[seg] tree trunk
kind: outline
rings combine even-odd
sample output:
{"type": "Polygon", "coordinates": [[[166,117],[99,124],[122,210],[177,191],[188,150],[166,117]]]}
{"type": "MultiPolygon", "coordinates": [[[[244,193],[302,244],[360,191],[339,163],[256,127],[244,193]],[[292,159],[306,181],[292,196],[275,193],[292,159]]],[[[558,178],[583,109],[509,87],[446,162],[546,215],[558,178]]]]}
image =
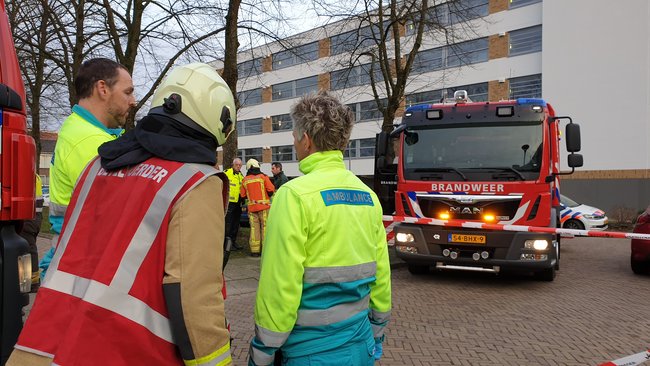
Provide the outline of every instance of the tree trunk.
{"type": "MultiPolygon", "coordinates": [[[[237,55],[239,44],[237,32],[238,13],[241,5],[241,0],[230,0],[228,12],[226,16],[225,43],[225,49],[223,75],[224,80],[228,85],[235,98],[237,109],[239,109],[240,104],[237,97],[237,90],[236,88],[238,79],[237,60],[237,55]]],[[[223,166],[224,170],[230,167],[232,160],[238,156],[238,145],[237,140],[238,136],[235,124],[234,130],[223,146],[223,166]]]]}

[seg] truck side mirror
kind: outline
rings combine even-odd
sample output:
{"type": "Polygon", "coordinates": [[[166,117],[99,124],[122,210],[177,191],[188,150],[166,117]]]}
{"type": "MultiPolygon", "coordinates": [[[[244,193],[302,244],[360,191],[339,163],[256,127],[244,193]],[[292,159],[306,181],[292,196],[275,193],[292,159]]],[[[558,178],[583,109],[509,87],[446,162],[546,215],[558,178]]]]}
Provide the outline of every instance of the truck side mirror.
{"type": "Polygon", "coordinates": [[[573,153],[568,156],[568,166],[572,168],[581,167],[583,166],[583,156],[580,154],[578,154],[573,153]]]}
{"type": "Polygon", "coordinates": [[[382,157],[386,155],[388,143],[388,134],[383,131],[376,135],[376,156],[378,157],[382,157]]]}
{"type": "Polygon", "coordinates": [[[566,145],[567,151],[572,153],[580,151],[581,147],[580,128],[579,124],[573,123],[569,123],[566,127],[566,145]]]}

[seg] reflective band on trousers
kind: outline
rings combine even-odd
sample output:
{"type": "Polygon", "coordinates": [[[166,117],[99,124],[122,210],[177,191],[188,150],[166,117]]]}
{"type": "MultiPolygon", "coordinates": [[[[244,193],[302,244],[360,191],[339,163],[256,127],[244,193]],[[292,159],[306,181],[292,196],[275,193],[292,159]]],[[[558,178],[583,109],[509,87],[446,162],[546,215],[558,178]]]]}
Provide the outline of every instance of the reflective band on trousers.
{"type": "Polygon", "coordinates": [[[369,296],[365,296],[365,297],[356,302],[337,305],[324,310],[307,310],[299,309],[296,324],[302,326],[317,326],[333,324],[347,319],[363,311],[368,311],[369,301],[369,296]]]}
{"type": "Polygon", "coordinates": [[[289,336],[291,332],[275,332],[262,327],[256,324],[255,329],[255,337],[261,341],[265,346],[279,348],[285,343],[289,336]]]}
{"type": "Polygon", "coordinates": [[[157,336],[171,343],[174,343],[168,318],[154,310],[144,302],[128,294],[138,273],[140,266],[155,240],[161,224],[172,201],[188,180],[199,171],[205,175],[197,180],[188,190],[199,184],[217,170],[207,165],[185,164],[175,171],[158,191],[134,236],[126,250],[110,285],[104,284],[58,270],[59,263],[64,254],[83,207],[100,166],[99,158],[92,163],[78,195],[77,202],[62,235],[45,282],[43,286],[78,298],[115,313],[143,326],[157,336]]]}
{"type": "Polygon", "coordinates": [[[256,365],[268,365],[274,362],[274,355],[270,355],[266,353],[261,350],[256,348],[251,345],[249,353],[253,361],[256,365]]]}
{"type": "Polygon", "coordinates": [[[191,360],[183,360],[185,365],[192,366],[219,366],[228,364],[232,362],[230,351],[230,344],[226,343],[223,347],[208,355],[197,359],[191,360]]]}
{"type": "Polygon", "coordinates": [[[376,262],[363,263],[363,264],[348,266],[326,267],[309,267],[305,268],[303,277],[304,283],[334,283],[349,282],[363,279],[371,277],[376,274],[376,262]]]}

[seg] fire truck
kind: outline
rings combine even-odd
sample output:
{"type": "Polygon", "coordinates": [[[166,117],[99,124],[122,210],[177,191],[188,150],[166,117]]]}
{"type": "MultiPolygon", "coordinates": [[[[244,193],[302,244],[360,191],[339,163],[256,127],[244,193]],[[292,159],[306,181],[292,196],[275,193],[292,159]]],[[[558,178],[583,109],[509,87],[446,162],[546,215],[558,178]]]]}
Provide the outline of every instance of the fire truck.
{"type": "Polygon", "coordinates": [[[22,326],[22,308],[29,303],[29,294],[31,287],[31,257],[28,252],[27,242],[16,233],[24,221],[34,217],[35,194],[35,144],[33,138],[27,134],[25,103],[25,92],[4,3],[0,0],[0,364],[4,364],[12,350],[22,326]]]}
{"type": "Polygon", "coordinates": [[[523,99],[495,102],[471,102],[464,91],[456,91],[453,99],[437,104],[415,105],[406,109],[403,119],[391,132],[377,134],[374,185],[386,215],[392,216],[393,223],[385,222],[392,231],[397,256],[406,262],[411,273],[418,274],[429,272],[430,268],[470,270],[495,272],[524,271],[531,273],[540,280],[553,281],[559,268],[560,252],[560,237],[554,233],[520,232],[482,229],[483,224],[522,225],[553,228],[560,227],[559,175],[571,173],[583,164],[583,156],[577,153],[580,149],[580,128],[570,117],[558,117],[550,104],[541,99],[523,99]],[[563,138],[567,144],[569,172],[560,172],[560,143],[563,138]],[[560,121],[568,121],[563,137],[561,133],[560,121]],[[437,225],[424,224],[422,219],[434,219],[437,225]]]}

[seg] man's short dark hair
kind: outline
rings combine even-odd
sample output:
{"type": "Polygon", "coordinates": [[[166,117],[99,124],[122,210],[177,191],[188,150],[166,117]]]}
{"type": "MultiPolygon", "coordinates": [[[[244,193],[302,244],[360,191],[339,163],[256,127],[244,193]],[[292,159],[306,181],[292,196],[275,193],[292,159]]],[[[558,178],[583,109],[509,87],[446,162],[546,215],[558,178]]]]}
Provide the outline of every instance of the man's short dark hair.
{"type": "Polygon", "coordinates": [[[78,99],[83,99],[92,96],[92,92],[96,82],[103,80],[108,87],[112,87],[117,82],[118,76],[118,72],[120,68],[126,70],[124,66],[112,60],[105,58],[95,58],[84,62],[81,66],[74,80],[75,91],[78,99]]]}
{"type": "Polygon", "coordinates": [[[272,166],[279,168],[281,171],[282,169],[282,163],[278,162],[274,162],[273,161],[272,166]]]}

